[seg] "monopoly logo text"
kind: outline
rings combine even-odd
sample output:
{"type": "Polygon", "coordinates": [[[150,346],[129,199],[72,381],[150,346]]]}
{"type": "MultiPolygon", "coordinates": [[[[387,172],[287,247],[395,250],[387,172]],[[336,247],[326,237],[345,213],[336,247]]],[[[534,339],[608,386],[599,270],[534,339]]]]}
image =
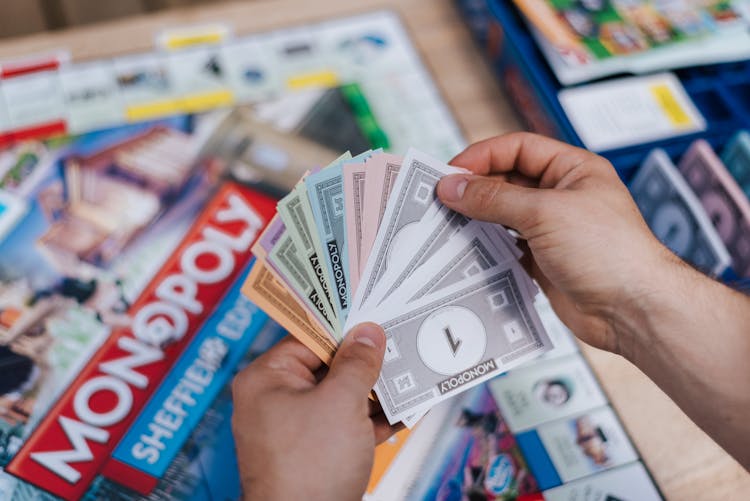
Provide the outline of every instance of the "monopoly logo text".
{"type": "Polygon", "coordinates": [[[8,472],[65,499],[77,499],[82,496],[132,422],[206,318],[210,314],[251,257],[250,249],[260,231],[273,212],[273,201],[234,184],[227,184],[220,190],[188,233],[178,248],[130,309],[131,325],[114,331],[39,425],[6,468],[8,472]]]}

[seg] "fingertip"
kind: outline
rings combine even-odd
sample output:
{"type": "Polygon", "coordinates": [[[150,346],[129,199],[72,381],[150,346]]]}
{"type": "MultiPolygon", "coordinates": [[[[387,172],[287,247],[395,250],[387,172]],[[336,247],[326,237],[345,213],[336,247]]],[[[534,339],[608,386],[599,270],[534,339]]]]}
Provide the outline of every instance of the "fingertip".
{"type": "Polygon", "coordinates": [[[465,150],[453,157],[448,163],[448,165],[454,166],[456,167],[467,168],[466,163],[464,160],[465,159],[467,150],[465,150]]]}
{"type": "Polygon", "coordinates": [[[443,177],[439,182],[437,188],[438,197],[445,203],[456,203],[462,200],[469,181],[469,176],[461,174],[454,174],[443,177]]]}
{"type": "Polygon", "coordinates": [[[482,140],[469,145],[460,153],[450,160],[449,164],[453,166],[464,168],[477,175],[486,175],[493,171],[492,158],[492,150],[496,144],[504,140],[506,136],[501,135],[482,140]]]}
{"type": "Polygon", "coordinates": [[[375,383],[379,375],[384,356],[386,340],[384,331],[380,326],[374,323],[367,322],[357,325],[347,333],[331,364],[329,372],[321,384],[325,387],[342,394],[349,395],[354,401],[361,402],[366,411],[368,402],[367,395],[375,383]]]}
{"type": "Polygon", "coordinates": [[[381,326],[371,322],[367,322],[358,325],[353,328],[350,334],[355,342],[374,348],[383,349],[385,344],[385,334],[381,326]]]}
{"type": "Polygon", "coordinates": [[[502,139],[502,135],[483,139],[468,145],[449,162],[449,164],[466,168],[471,168],[470,166],[477,163],[481,164],[487,158],[486,155],[487,146],[502,139]]]}

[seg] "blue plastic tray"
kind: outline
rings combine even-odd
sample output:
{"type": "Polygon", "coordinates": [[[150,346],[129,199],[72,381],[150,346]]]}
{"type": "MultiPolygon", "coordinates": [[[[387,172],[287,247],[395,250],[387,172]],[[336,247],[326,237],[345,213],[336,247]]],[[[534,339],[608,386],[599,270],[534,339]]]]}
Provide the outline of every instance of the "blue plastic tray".
{"type": "MultiPolygon", "coordinates": [[[[566,115],[558,99],[558,92],[563,88],[548,65],[520,14],[510,0],[456,0],[457,6],[477,40],[483,48],[508,95],[529,128],[533,131],[557,138],[578,146],[584,146],[566,115]]],[[[706,139],[719,154],[737,130],[750,128],[750,61],[737,62],[688,68],[674,71],[697,107],[706,119],[707,129],[697,133],[606,151],[600,153],[610,160],[623,180],[627,183],[653,148],[663,148],[676,163],[692,142],[699,138],[706,139]]],[[[741,280],[730,270],[723,276],[723,280],[740,288],[750,290],[750,279],[741,280]]]]}
{"type": "MultiPolygon", "coordinates": [[[[583,145],[563,110],[557,96],[562,88],[528,30],[520,14],[510,0],[457,0],[457,5],[479,42],[483,45],[492,65],[517,109],[532,130],[558,138],[579,146],[583,145]]],[[[719,151],[736,130],[750,126],[750,61],[684,69],[674,71],[707,121],[707,131],[601,152],[615,167],[622,178],[627,182],[650,150],[660,146],[674,157],[678,157],[694,139],[703,138],[719,151]]]]}

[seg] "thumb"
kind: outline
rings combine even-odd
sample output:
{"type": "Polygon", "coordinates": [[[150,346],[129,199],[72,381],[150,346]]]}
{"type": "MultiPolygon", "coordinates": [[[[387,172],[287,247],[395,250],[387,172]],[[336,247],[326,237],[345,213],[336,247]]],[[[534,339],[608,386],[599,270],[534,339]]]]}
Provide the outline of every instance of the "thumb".
{"type": "Polygon", "coordinates": [[[383,360],[385,348],[385,333],[381,327],[373,323],[364,323],[354,327],[346,336],[335,355],[323,384],[334,387],[339,395],[344,394],[343,398],[361,399],[363,404],[366,404],[368,395],[378,378],[383,360]]]}
{"type": "Polygon", "coordinates": [[[437,187],[437,194],[442,203],[448,207],[470,218],[501,224],[515,229],[524,234],[535,222],[540,194],[538,189],[519,186],[508,182],[502,178],[460,174],[446,176],[441,179],[437,187]]]}

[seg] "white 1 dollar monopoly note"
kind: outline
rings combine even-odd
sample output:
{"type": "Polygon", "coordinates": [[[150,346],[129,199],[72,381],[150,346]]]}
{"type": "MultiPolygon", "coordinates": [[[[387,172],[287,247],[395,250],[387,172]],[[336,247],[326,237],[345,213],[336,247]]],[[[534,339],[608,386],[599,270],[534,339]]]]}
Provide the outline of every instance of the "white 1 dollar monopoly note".
{"type": "Polygon", "coordinates": [[[517,266],[500,266],[478,273],[475,280],[466,280],[432,295],[428,295],[410,303],[407,311],[381,323],[386,333],[387,349],[381,373],[375,388],[389,422],[395,423],[411,415],[419,413],[441,401],[538,356],[552,347],[526,287],[519,285],[518,277],[524,272],[517,266]]]}

